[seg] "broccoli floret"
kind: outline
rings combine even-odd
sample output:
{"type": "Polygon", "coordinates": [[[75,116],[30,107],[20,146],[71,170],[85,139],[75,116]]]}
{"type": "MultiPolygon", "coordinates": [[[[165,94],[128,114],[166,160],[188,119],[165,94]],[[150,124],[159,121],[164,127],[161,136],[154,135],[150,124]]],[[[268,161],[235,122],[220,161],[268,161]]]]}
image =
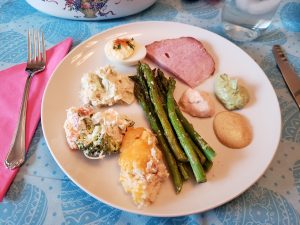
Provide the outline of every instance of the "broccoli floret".
{"type": "MultiPolygon", "coordinates": [[[[85,156],[93,158],[102,158],[106,155],[119,152],[121,146],[122,138],[125,132],[127,127],[134,125],[134,122],[128,119],[124,118],[119,119],[117,124],[110,120],[119,115],[114,111],[106,111],[102,118],[94,118],[95,121],[91,118],[84,118],[83,122],[85,125],[78,138],[76,144],[79,150],[83,152],[85,156]],[[114,116],[110,117],[110,112],[114,116]],[[98,119],[99,119],[99,122],[95,122],[98,119]]],[[[98,114],[97,116],[103,116],[98,114]]]]}
{"type": "Polygon", "coordinates": [[[108,155],[112,153],[116,153],[119,152],[121,144],[112,137],[106,134],[103,135],[98,137],[100,139],[96,140],[98,141],[92,142],[86,146],[83,143],[79,142],[77,143],[78,149],[82,151],[87,155],[91,157],[99,157],[99,155],[103,154],[108,155]]]}

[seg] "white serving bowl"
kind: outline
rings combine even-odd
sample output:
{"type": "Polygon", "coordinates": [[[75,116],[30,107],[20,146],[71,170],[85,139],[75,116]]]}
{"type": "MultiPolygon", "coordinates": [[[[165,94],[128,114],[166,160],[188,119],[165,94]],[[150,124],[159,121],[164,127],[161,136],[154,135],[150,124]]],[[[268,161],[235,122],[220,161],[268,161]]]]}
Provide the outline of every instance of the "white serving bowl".
{"type": "Polygon", "coordinates": [[[68,19],[79,20],[103,20],[123,17],[137,13],[147,8],[153,4],[157,0],[26,0],[31,6],[44,13],[54,16],[68,19]]]}

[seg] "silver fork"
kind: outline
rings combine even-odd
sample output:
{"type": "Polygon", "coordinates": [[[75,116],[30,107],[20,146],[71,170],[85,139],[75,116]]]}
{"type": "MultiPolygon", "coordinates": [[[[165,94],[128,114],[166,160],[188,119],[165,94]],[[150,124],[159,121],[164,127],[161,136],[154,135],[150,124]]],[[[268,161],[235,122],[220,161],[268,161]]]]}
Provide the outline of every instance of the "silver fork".
{"type": "Polygon", "coordinates": [[[44,34],[37,31],[31,30],[33,31],[28,30],[28,56],[26,69],[25,69],[28,74],[22,99],[21,108],[20,108],[18,124],[8,153],[4,163],[8,169],[13,169],[20,166],[24,163],[26,154],[25,139],[26,119],[27,101],[30,87],[30,83],[34,75],[44,70],[46,65],[46,54],[44,38],[44,34]]]}

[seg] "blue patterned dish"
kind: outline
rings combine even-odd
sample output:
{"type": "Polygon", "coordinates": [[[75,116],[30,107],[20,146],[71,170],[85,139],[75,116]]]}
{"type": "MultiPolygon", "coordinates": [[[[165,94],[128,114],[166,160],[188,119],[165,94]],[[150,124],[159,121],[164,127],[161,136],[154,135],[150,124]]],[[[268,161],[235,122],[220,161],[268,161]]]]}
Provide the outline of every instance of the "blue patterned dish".
{"type": "Polygon", "coordinates": [[[157,0],[142,0],[144,1],[136,0],[26,0],[31,6],[44,13],[54,16],[68,19],[81,20],[103,20],[123,17],[137,13],[147,8],[153,4],[157,0]]]}

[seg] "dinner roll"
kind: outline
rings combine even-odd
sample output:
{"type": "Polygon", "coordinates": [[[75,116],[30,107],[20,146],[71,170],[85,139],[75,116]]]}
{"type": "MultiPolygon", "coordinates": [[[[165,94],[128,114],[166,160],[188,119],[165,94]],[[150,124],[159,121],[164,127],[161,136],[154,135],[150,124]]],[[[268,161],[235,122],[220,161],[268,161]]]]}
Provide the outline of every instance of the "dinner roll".
{"type": "Polygon", "coordinates": [[[215,117],[213,123],[214,132],[221,143],[228,147],[237,149],[242,148],[250,144],[250,143],[252,139],[252,130],[250,125],[248,121],[245,117],[240,114],[234,112],[224,111],[223,112],[219,112],[215,117]]]}

